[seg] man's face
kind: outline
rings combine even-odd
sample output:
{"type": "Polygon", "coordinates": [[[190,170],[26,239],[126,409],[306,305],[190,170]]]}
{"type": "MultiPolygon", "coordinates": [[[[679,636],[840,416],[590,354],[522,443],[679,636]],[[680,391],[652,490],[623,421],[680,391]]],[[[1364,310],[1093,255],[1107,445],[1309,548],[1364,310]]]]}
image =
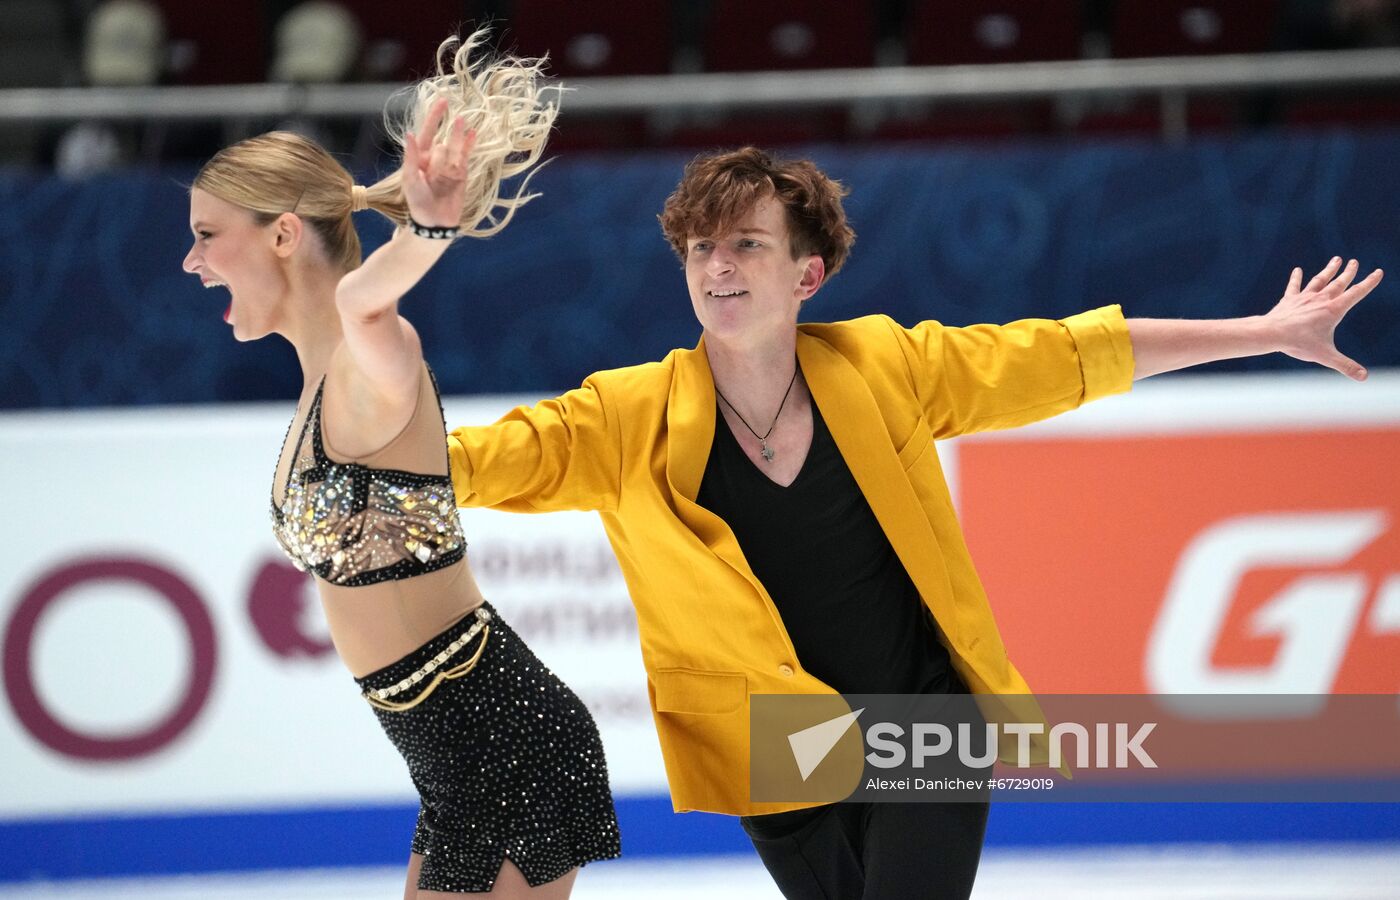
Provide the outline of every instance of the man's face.
{"type": "Polygon", "coordinates": [[[793,259],[785,208],[771,196],[762,199],[724,235],[692,236],[688,239],[685,268],[687,284],[695,313],[707,334],[719,340],[759,340],[795,328],[800,304],[818,289],[825,271],[820,255],[808,255],[793,259]]]}

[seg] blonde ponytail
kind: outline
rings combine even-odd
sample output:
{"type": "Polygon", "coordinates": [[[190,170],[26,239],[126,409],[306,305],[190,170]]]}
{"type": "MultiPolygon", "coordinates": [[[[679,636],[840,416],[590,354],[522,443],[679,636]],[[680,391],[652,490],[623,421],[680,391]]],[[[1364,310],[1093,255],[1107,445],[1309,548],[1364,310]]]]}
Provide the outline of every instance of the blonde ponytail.
{"type": "MultiPolygon", "coordinates": [[[[520,207],[538,195],[525,193],[557,112],[556,103],[543,101],[545,92],[559,89],[541,84],[544,61],[512,58],[476,59],[476,51],[486,43],[486,31],[477,31],[464,42],[453,36],[439,47],[437,74],[408,89],[410,102],[407,114],[395,119],[386,112],[386,125],[401,154],[405,133],[416,133],[435,100],[445,96],[450,103],[443,130],[460,114],[478,134],[468,162],[467,191],[460,220],[462,234],[484,238],[502,230],[520,207]],[[512,196],[501,196],[503,181],[528,172],[512,196]],[[450,56],[450,68],[445,69],[442,61],[450,56]]],[[[332,263],[345,272],[357,268],[362,262],[361,244],[350,213],[371,207],[399,225],[406,224],[408,212],[397,172],[367,188],[355,185],[349,172],[323,148],[306,137],[287,132],[271,132],[241,141],[217,153],[201,170],[192,185],[251,211],[262,225],[289,211],[304,219],[321,240],[332,263]]]]}
{"type": "MultiPolygon", "coordinates": [[[[386,127],[401,155],[405,134],[417,133],[433,104],[445,96],[450,103],[438,137],[444,136],[457,116],[464,117],[467,129],[476,131],[476,139],[469,158],[467,192],[459,222],[462,235],[486,238],[503,230],[519,208],[539,195],[525,193],[531,176],[540,159],[557,112],[557,99],[546,103],[545,94],[560,88],[542,84],[544,60],[505,56],[493,59],[477,52],[487,43],[487,32],[480,29],[463,41],[456,37],[444,41],[438,49],[437,74],[407,89],[409,100],[407,114],[393,115],[386,111],[386,127]],[[502,195],[503,181],[528,172],[512,194],[502,195]]],[[[368,206],[401,226],[409,219],[398,171],[366,189],[368,206]]]]}

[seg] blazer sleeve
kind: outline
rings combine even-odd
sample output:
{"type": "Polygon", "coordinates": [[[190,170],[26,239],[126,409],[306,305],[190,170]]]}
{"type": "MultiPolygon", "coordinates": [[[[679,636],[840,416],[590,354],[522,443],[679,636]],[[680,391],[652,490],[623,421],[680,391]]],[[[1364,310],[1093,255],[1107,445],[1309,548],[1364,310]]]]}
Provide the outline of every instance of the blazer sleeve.
{"type": "Polygon", "coordinates": [[[1131,390],[1134,369],[1133,354],[1127,326],[1119,306],[1111,305],[1059,320],[1027,319],[1004,325],[977,325],[955,329],[931,320],[898,332],[929,427],[935,438],[1020,426],[1071,410],[1088,401],[1131,390]]]}
{"type": "Polygon", "coordinates": [[[616,508],[620,492],[621,466],[621,436],[615,409],[611,409],[594,378],[589,379],[578,389],[534,405],[517,407],[491,425],[458,427],[447,434],[449,460],[457,504],[464,507],[485,507],[517,512],[541,512],[571,510],[610,511],[616,508]]]}

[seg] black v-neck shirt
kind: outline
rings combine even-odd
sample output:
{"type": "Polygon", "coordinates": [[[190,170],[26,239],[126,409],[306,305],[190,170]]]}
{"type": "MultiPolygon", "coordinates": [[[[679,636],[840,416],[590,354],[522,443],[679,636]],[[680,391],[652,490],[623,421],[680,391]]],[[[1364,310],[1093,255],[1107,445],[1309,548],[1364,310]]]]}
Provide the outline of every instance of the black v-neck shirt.
{"type": "Polygon", "coordinates": [[[813,400],[813,439],[807,458],[794,482],[785,488],[768,479],[744,453],[717,407],[715,437],[696,501],[720,517],[732,528],[745,558],[776,604],[802,667],[841,693],[941,693],[955,691],[947,651],[935,637],[935,624],[845,462],[813,400]]]}

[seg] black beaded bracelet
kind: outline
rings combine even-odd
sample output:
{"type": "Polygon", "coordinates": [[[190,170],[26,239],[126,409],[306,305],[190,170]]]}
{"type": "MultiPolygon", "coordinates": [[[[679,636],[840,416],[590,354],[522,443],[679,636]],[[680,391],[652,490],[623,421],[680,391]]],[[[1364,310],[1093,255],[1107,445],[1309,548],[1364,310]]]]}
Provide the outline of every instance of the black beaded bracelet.
{"type": "Polygon", "coordinates": [[[460,236],[460,228],[456,226],[425,226],[407,217],[407,228],[419,237],[437,240],[452,240],[460,236]]]}

